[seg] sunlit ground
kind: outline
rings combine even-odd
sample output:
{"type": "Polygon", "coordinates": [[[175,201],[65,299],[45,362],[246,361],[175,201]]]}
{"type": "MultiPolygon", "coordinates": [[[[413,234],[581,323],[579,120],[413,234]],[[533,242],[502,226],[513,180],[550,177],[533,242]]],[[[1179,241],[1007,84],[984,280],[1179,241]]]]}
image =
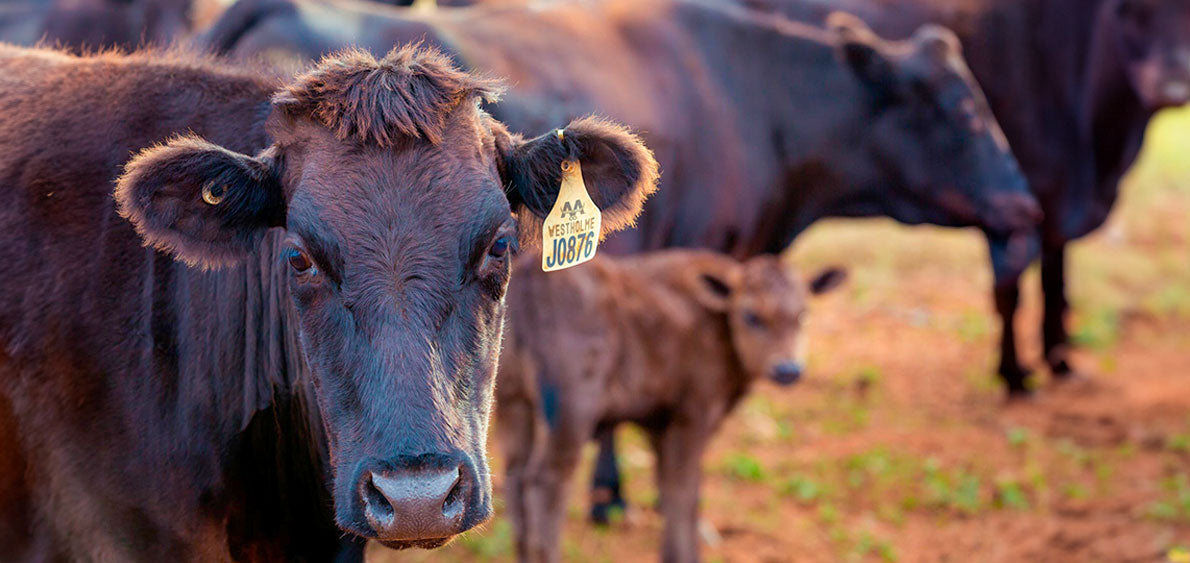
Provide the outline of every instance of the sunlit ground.
{"type": "MultiPolygon", "coordinates": [[[[705,534],[703,555],[709,561],[1023,561],[1190,561],[1190,239],[1190,111],[1164,113],[1152,125],[1144,154],[1127,179],[1111,222],[1072,248],[1069,277],[1077,368],[1088,376],[1086,381],[1055,387],[1039,369],[1037,398],[1028,404],[1005,405],[994,377],[998,331],[989,293],[990,278],[983,238],[975,231],[902,226],[886,220],[825,221],[801,236],[790,256],[806,275],[825,265],[847,265],[851,277],[845,288],[815,303],[810,377],[791,390],[761,384],[716,439],[705,461],[703,515],[716,531],[705,534]]],[[[589,464],[578,474],[562,553],[566,561],[656,560],[661,522],[651,508],[657,495],[651,481],[651,456],[637,432],[622,430],[622,453],[633,510],[604,531],[583,524],[589,464]]],[[[437,552],[371,552],[373,560],[462,561],[513,558],[512,529],[499,517],[485,529],[437,552]]],[[[1025,302],[1018,323],[1028,363],[1039,366],[1039,293],[1035,268],[1025,278],[1025,302]]]]}

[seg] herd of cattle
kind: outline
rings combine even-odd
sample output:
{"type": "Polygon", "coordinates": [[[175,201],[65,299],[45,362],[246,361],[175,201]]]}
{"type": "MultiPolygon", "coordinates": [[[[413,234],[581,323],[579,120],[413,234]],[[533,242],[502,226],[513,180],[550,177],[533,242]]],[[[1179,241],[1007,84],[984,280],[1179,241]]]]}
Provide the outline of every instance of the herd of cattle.
{"type": "Polygon", "coordinates": [[[1055,380],[1071,376],[1065,325],[1065,245],[1103,224],[1154,112],[1190,101],[1190,3],[1180,0],[607,0],[579,1],[480,0],[466,7],[408,8],[361,0],[240,0],[201,24],[191,0],[16,0],[0,5],[0,109],[0,260],[15,274],[0,280],[0,554],[4,561],[360,560],[369,538],[394,548],[434,548],[491,518],[493,498],[485,447],[492,410],[508,466],[504,494],[522,560],[556,561],[566,489],[584,443],[600,440],[592,518],[622,502],[612,436],[617,423],[643,426],[655,447],[666,561],[696,561],[700,455],[717,427],[758,378],[789,384],[803,375],[801,331],[808,296],[838,285],[844,274],[830,269],[805,282],[775,257],[815,220],[830,216],[887,216],[903,222],[979,228],[986,233],[1003,329],[1000,374],[1012,396],[1029,392],[1011,328],[1023,269],[1040,257],[1044,295],[1044,358],[1055,380]],[[576,160],[608,236],[594,262],[559,272],[541,272],[542,221],[556,204],[565,168],[576,160]]]}

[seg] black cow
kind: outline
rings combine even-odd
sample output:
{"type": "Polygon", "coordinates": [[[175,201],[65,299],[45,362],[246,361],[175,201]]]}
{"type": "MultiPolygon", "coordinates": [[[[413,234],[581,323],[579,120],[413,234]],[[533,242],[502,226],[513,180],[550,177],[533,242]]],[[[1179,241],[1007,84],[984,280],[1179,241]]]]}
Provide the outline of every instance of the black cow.
{"type": "Polygon", "coordinates": [[[585,118],[534,140],[523,140],[478,108],[478,99],[496,95],[497,83],[459,70],[437,51],[405,47],[378,59],[363,51],[342,51],[296,77],[283,79],[177,52],[84,57],[0,46],[0,233],[0,259],[15,273],[0,280],[0,554],[3,560],[191,561],[359,559],[365,537],[396,547],[437,547],[491,516],[491,492],[485,445],[512,253],[519,242],[541,237],[541,221],[557,197],[563,158],[578,158],[607,232],[629,224],[656,183],[656,162],[636,137],[605,121],[585,118]]]}
{"type": "MultiPolygon", "coordinates": [[[[1183,0],[971,0],[957,3],[944,0],[905,0],[892,5],[878,0],[748,0],[753,6],[809,21],[822,21],[840,6],[856,13],[882,33],[892,36],[907,34],[927,21],[954,27],[964,44],[966,58],[985,89],[990,103],[1043,209],[1041,265],[1045,301],[1043,327],[1044,358],[1055,380],[1072,377],[1066,325],[1065,263],[1066,245],[1103,225],[1118,195],[1119,180],[1137,158],[1149,120],[1158,110],[1190,102],[1190,3],[1183,0]]],[[[1021,365],[1012,323],[1018,304],[1020,267],[1007,268],[999,258],[1000,245],[992,238],[992,258],[995,275],[995,305],[1002,319],[1000,374],[1012,395],[1026,395],[1029,370],[1021,365]]]]}

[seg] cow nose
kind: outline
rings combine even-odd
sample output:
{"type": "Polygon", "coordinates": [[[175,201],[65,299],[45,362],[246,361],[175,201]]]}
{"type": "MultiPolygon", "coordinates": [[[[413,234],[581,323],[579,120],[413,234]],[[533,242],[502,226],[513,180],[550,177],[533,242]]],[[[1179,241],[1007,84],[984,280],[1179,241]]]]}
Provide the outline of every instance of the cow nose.
{"type": "Polygon", "coordinates": [[[801,362],[783,362],[774,367],[771,377],[773,381],[781,385],[789,385],[798,381],[801,377],[804,370],[801,362]]]}
{"type": "Polygon", "coordinates": [[[463,531],[461,526],[466,507],[466,473],[460,464],[447,468],[379,470],[364,471],[361,484],[364,516],[379,540],[387,542],[413,542],[448,538],[463,531]]]}

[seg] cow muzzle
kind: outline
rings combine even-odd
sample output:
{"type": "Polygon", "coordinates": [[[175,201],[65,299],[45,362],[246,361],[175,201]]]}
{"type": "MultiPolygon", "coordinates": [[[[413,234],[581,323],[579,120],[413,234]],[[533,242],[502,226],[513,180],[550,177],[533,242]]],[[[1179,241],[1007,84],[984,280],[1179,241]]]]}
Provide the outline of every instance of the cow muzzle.
{"type": "Polygon", "coordinates": [[[774,366],[770,375],[770,379],[779,385],[785,386],[794,384],[801,379],[804,369],[802,362],[798,361],[789,361],[780,363],[774,366]]]}
{"type": "Polygon", "coordinates": [[[480,499],[478,479],[474,466],[463,455],[400,457],[396,462],[366,464],[357,481],[358,509],[373,533],[372,537],[390,548],[399,549],[414,547],[430,549],[442,546],[456,535],[469,529],[483,520],[472,517],[479,507],[480,499]]]}
{"type": "Polygon", "coordinates": [[[1022,191],[992,194],[989,198],[987,212],[983,221],[988,231],[1001,236],[1007,236],[1017,233],[1033,231],[1043,218],[1043,213],[1036,199],[1029,193],[1022,191]]]}

